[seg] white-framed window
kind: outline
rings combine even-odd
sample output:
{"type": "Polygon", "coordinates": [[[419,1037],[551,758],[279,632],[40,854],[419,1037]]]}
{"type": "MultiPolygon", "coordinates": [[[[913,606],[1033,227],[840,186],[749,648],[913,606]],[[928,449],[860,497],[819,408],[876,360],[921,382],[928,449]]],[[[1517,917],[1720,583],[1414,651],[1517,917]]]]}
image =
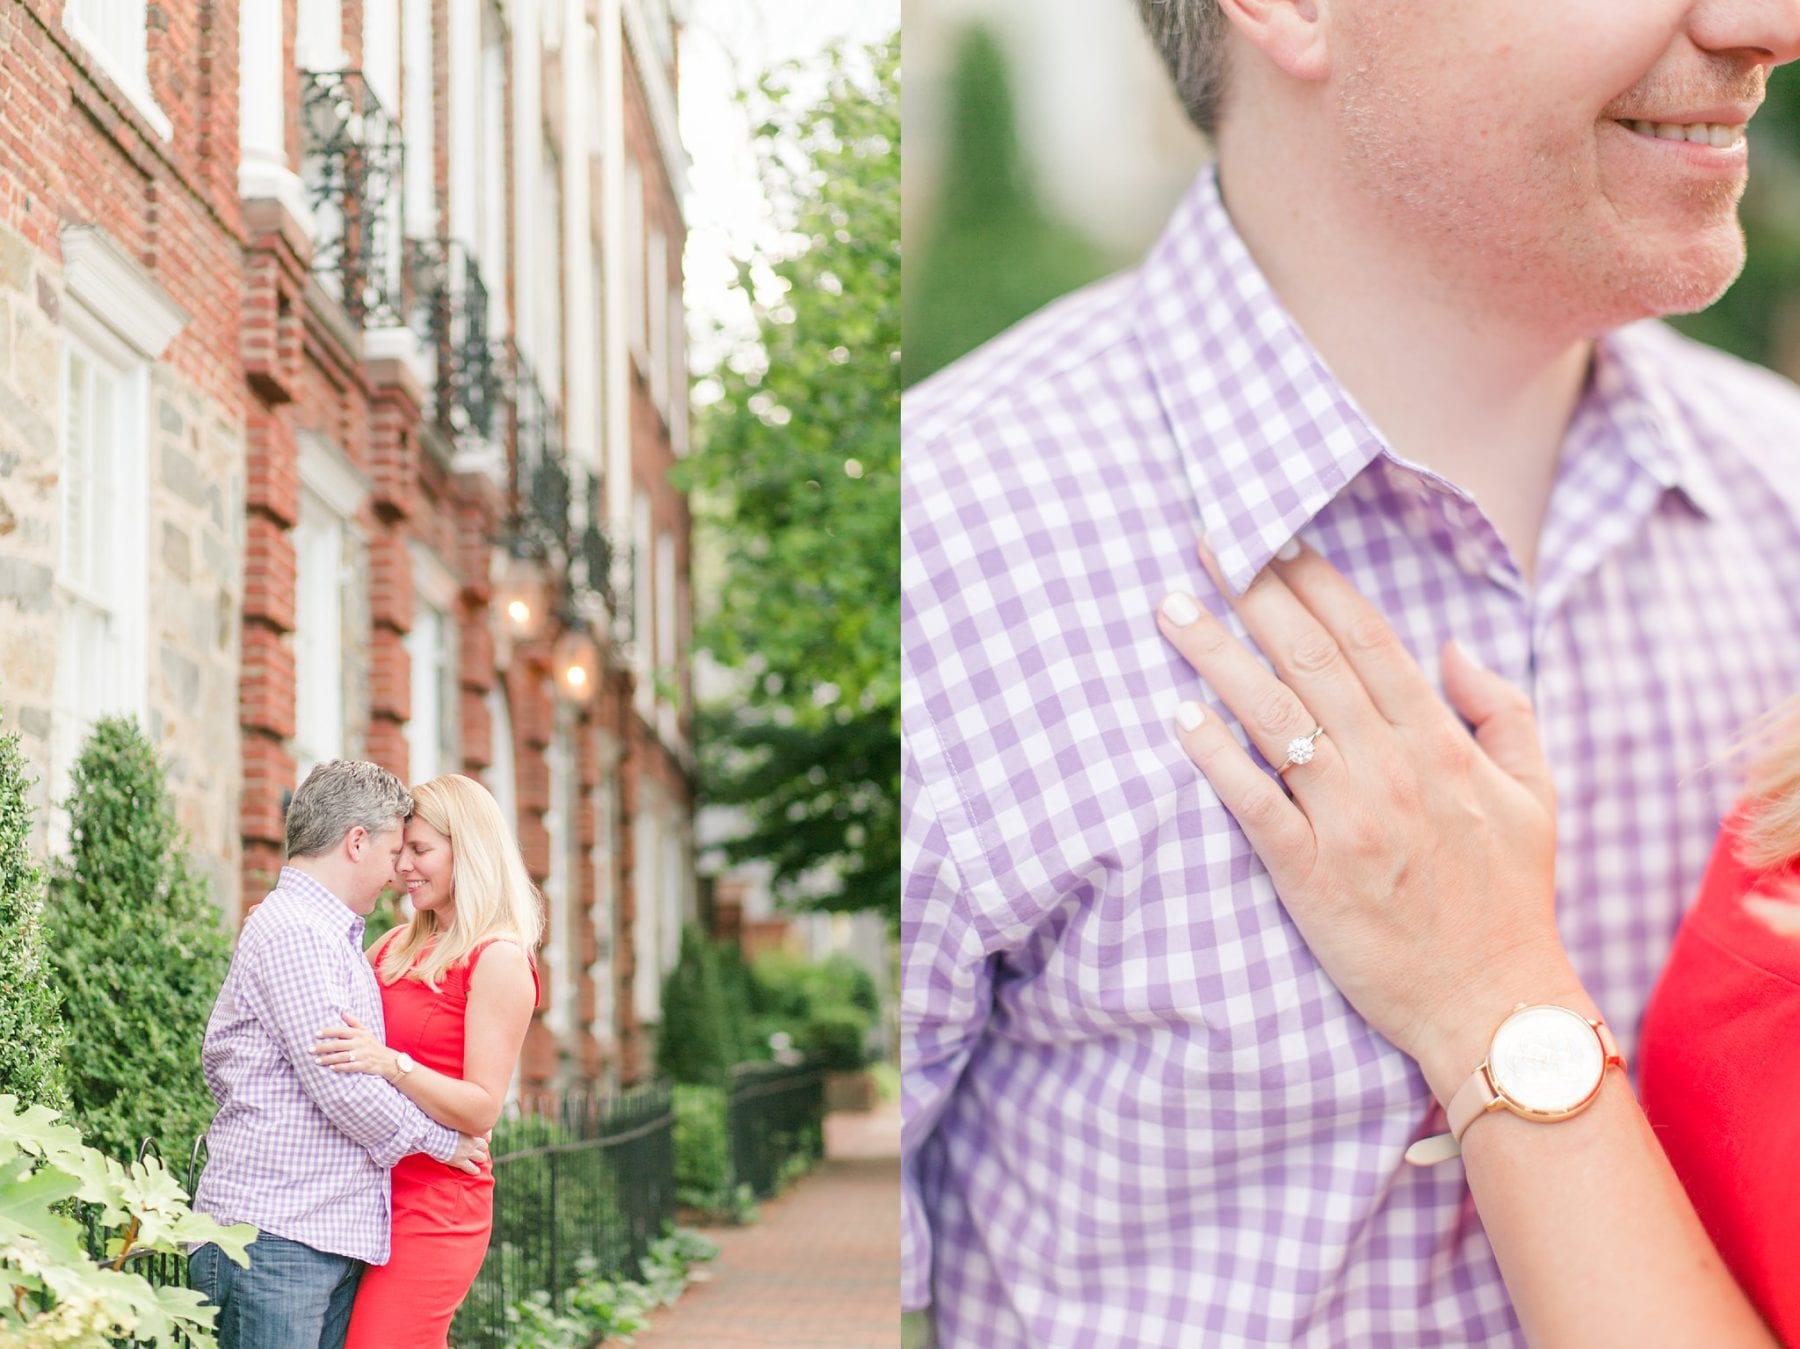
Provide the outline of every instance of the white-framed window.
{"type": "Polygon", "coordinates": [[[70,305],[62,354],[56,597],[59,613],[51,745],[51,843],[58,848],[66,837],[67,820],[61,804],[69,793],[73,766],[92,723],[106,714],[145,716],[147,697],[148,548],[144,502],[147,489],[147,365],[84,310],[70,305]]]}
{"type": "MultiPolygon", "coordinates": [[[[658,673],[668,678],[675,688],[679,688],[678,618],[675,541],[671,532],[661,531],[656,538],[656,606],[655,667],[658,673]]],[[[676,702],[674,697],[662,701],[659,713],[659,726],[667,742],[674,743],[678,727],[676,702]]]]}
{"type": "Polygon", "coordinates": [[[667,417],[672,453],[678,457],[686,456],[688,448],[688,425],[690,392],[687,379],[685,313],[682,287],[678,279],[670,288],[667,295],[668,367],[668,391],[669,401],[667,417]]]}
{"type": "Polygon", "coordinates": [[[298,519],[293,533],[296,556],[295,628],[293,636],[296,682],[295,740],[296,784],[318,763],[344,755],[346,734],[345,617],[354,610],[351,591],[361,580],[350,561],[351,527],[367,488],[339,451],[318,437],[301,434],[299,462],[301,485],[298,519]]]}
{"type": "Polygon", "coordinates": [[[619,751],[610,737],[600,732],[598,754],[600,773],[593,800],[596,817],[595,839],[590,858],[594,881],[594,898],[590,913],[595,940],[595,959],[588,972],[594,991],[593,1014],[589,1030],[604,1052],[611,1049],[615,1041],[614,1023],[616,1011],[613,952],[615,921],[614,879],[619,844],[617,779],[619,751]]]}
{"type": "Polygon", "coordinates": [[[640,1022],[661,1023],[662,954],[664,940],[660,932],[665,918],[661,910],[659,873],[662,854],[658,837],[660,830],[660,793],[654,782],[644,782],[638,792],[638,812],[632,821],[634,862],[632,884],[634,898],[632,944],[635,959],[633,982],[634,1009],[640,1022]]]}
{"type": "Polygon", "coordinates": [[[562,264],[563,220],[560,159],[547,135],[543,140],[540,158],[539,216],[537,241],[539,302],[537,309],[540,324],[535,349],[539,376],[546,399],[559,402],[562,384],[564,268],[562,264]]]}
{"type": "Polygon", "coordinates": [[[665,296],[667,286],[668,252],[667,238],[660,226],[653,226],[649,238],[645,294],[649,328],[649,381],[654,404],[667,418],[669,344],[668,315],[665,296]]]}
{"type": "Polygon", "coordinates": [[[152,96],[148,80],[146,36],[146,0],[67,0],[63,20],[66,32],[86,49],[106,74],[128,96],[165,142],[172,137],[172,124],[152,96]]]}
{"type": "Polygon", "coordinates": [[[651,506],[648,494],[640,488],[633,495],[633,614],[631,628],[632,663],[636,681],[634,704],[647,719],[652,713],[654,698],[653,676],[655,655],[654,650],[653,570],[654,564],[651,506]]]}
{"type": "Polygon", "coordinates": [[[488,332],[496,338],[508,332],[504,299],[508,247],[506,214],[505,167],[507,153],[505,129],[506,65],[505,26],[494,4],[483,5],[480,85],[479,214],[476,240],[489,296],[488,332]]]}
{"type": "Polygon", "coordinates": [[[697,913],[689,912],[685,842],[679,817],[672,802],[659,830],[663,856],[658,874],[661,884],[659,902],[660,972],[667,973],[678,963],[681,928],[685,922],[697,922],[697,913]]]}
{"type": "Polygon", "coordinates": [[[491,740],[490,761],[482,776],[483,783],[493,795],[512,838],[517,838],[517,789],[510,702],[503,675],[497,672],[495,681],[486,696],[491,740]]]}
{"type": "Polygon", "coordinates": [[[577,780],[571,721],[567,707],[559,705],[547,758],[549,782],[549,806],[543,817],[548,838],[550,866],[544,889],[549,921],[544,954],[550,977],[550,999],[544,1022],[559,1040],[559,1050],[567,1048],[566,1039],[576,1027],[579,887],[576,811],[577,780]]]}
{"type": "Polygon", "coordinates": [[[628,346],[641,371],[646,363],[645,220],[643,173],[634,158],[627,156],[624,172],[624,225],[623,244],[626,272],[628,346]]]}
{"type": "Polygon", "coordinates": [[[343,754],[345,702],[342,675],[342,634],[345,606],[345,521],[312,492],[303,490],[294,538],[296,553],[296,598],[293,643],[296,672],[295,756],[297,781],[302,781],[313,766],[343,754]]]}
{"type": "Polygon", "coordinates": [[[414,623],[405,640],[410,661],[411,713],[406,730],[409,747],[410,775],[415,783],[460,770],[457,728],[458,696],[457,668],[456,587],[448,570],[432,554],[415,544],[412,549],[415,601],[414,623]]]}
{"type": "Polygon", "coordinates": [[[435,237],[439,231],[434,164],[435,156],[434,100],[437,88],[437,74],[434,68],[432,18],[433,0],[404,0],[402,37],[404,69],[402,126],[404,141],[404,204],[406,234],[417,239],[435,237]]]}

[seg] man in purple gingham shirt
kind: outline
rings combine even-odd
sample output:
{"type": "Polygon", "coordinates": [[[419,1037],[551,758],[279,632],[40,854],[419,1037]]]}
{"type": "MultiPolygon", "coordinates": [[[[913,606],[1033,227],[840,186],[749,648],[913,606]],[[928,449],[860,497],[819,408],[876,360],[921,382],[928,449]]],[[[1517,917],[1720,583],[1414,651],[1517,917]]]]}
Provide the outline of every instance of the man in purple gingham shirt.
{"type": "Polygon", "coordinates": [[[315,767],[290,801],[287,821],[289,865],[243,925],[227,976],[208,1023],[202,1054],[206,1080],[220,1108],[207,1133],[208,1155],[193,1205],[224,1223],[251,1223],[259,1229],[248,1270],[237,1269],[209,1244],[192,1255],[193,1284],[218,1306],[221,1349],[342,1345],[362,1265],[387,1262],[390,1242],[390,1168],[416,1151],[470,1171],[486,1145],[437,1123],[381,1077],[322,1068],[311,1052],[319,1032],[351,1015],[380,1037],[385,1033],[380,992],[362,945],[365,918],[393,871],[411,799],[402,783],[372,763],[335,760],[315,767]]]}
{"type": "Polygon", "coordinates": [[[1736,787],[1722,760],[1757,716],[1800,687],[1800,393],[1780,379],[1632,318],[1703,303],[1736,269],[1735,195],[1694,186],[1733,181],[1729,118],[1747,116],[1769,66],[1800,51],[1800,5],[1566,6],[1410,6],[1390,25],[1352,26],[1359,5],[1210,6],[1154,30],[1220,149],[1140,268],[1063,300],[912,392],[903,411],[903,1307],[932,1309],[940,1344],[956,1349],[1032,1346],[1516,1345],[1521,1333],[1458,1166],[1406,1167],[1404,1148],[1432,1128],[1432,1099],[1413,1061],[1366,1027],[1306,950],[1251,848],[1174,738],[1173,707],[1204,692],[1153,620],[1166,592],[1189,592],[1243,633],[1194,555],[1203,536],[1235,593],[1299,533],[1378,605],[1433,679],[1445,638],[1532,694],[1559,794],[1558,913],[1569,953],[1630,1058],[1645,1003],[1736,787]],[[1191,42],[1223,39],[1211,24],[1230,24],[1233,79],[1221,121],[1191,42]],[[1404,79],[1403,117],[1381,124],[1382,79],[1404,79]],[[1664,144],[1663,124],[1705,124],[1707,143],[1664,144]]]}

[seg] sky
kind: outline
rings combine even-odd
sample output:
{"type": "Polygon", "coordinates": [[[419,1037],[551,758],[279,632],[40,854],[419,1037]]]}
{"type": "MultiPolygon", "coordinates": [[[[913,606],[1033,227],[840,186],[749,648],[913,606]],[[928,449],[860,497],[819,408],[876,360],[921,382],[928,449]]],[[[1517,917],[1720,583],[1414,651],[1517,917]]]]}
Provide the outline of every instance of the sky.
{"type": "Polygon", "coordinates": [[[731,339],[717,336],[718,324],[739,335],[752,330],[748,299],[737,291],[731,257],[744,255],[755,242],[775,235],[758,182],[748,123],[733,96],[774,65],[819,53],[840,37],[863,43],[879,40],[900,26],[900,0],[687,0],[687,18],[682,32],[680,106],[681,133],[691,158],[686,208],[689,231],[685,260],[691,367],[698,373],[712,368],[731,339]]]}

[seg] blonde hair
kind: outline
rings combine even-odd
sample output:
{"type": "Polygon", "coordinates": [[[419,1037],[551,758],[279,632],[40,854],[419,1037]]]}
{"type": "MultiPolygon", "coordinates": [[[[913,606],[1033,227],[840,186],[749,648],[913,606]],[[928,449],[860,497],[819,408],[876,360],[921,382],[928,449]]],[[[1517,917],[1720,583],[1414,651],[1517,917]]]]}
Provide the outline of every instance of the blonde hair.
{"type": "Polygon", "coordinates": [[[1746,777],[1749,806],[1738,849],[1739,858],[1748,866],[1760,869],[1773,869],[1800,857],[1800,695],[1773,710],[1758,725],[1754,739],[1774,746],[1752,764],[1746,777]]]}
{"type": "Polygon", "coordinates": [[[447,927],[441,930],[436,912],[420,911],[386,943],[378,969],[384,983],[392,984],[405,975],[424,981],[436,992],[443,973],[466,958],[477,945],[492,938],[516,939],[532,957],[542,936],[544,907],[541,896],[529,879],[517,844],[493,796],[480,783],[460,774],[444,774],[412,789],[413,814],[449,839],[452,853],[453,911],[447,927]],[[429,944],[431,949],[415,970],[408,969],[429,944]]]}

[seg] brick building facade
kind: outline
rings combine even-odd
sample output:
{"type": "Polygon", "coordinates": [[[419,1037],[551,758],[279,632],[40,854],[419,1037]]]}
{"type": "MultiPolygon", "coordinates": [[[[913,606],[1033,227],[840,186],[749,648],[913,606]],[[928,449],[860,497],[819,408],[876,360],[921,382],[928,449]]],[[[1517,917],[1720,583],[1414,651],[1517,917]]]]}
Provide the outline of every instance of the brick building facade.
{"type": "Polygon", "coordinates": [[[632,1080],[648,1067],[662,978],[693,908],[687,505],[666,479],[687,438],[681,287],[683,153],[674,124],[678,26],[666,0],[287,0],[238,7],[201,0],[8,0],[0,9],[0,708],[39,771],[46,848],[61,846],[56,812],[83,728],[104,711],[136,712],[164,757],[192,848],[234,920],[265,891],[280,863],[284,798],[314,762],[338,755],[373,758],[410,781],[459,770],[485,781],[516,823],[526,865],[549,901],[541,1006],[521,1068],[525,1084],[632,1080]]]}

